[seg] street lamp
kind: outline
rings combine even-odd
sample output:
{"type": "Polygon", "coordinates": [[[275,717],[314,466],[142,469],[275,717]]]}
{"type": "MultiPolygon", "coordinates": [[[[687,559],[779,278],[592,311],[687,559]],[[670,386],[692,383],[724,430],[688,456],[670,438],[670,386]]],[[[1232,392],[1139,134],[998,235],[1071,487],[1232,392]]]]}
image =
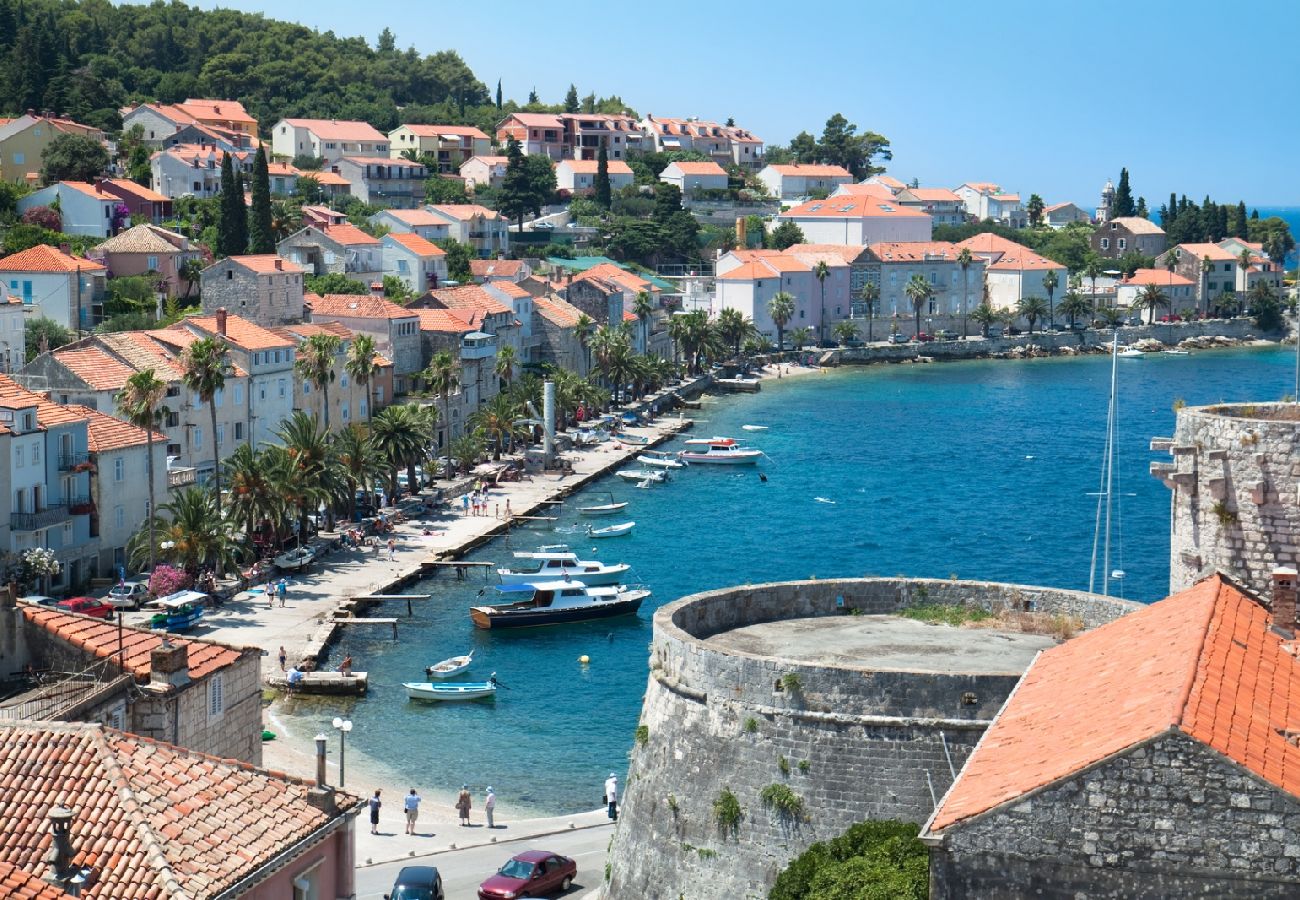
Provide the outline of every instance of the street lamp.
{"type": "Polygon", "coordinates": [[[334,728],[340,732],[340,770],[339,787],[345,787],[345,756],[346,734],[352,730],[353,724],[351,720],[343,719],[339,717],[335,717],[332,723],[334,728]]]}

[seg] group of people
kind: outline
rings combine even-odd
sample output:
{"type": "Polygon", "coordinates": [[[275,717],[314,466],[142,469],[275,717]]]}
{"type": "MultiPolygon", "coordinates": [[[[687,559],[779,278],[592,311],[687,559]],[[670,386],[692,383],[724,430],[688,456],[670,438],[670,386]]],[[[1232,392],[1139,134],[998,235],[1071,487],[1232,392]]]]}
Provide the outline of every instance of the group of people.
{"type": "Polygon", "coordinates": [[[285,608],[287,599],[288,582],[286,577],[282,576],[276,581],[273,576],[268,576],[264,588],[268,603],[268,608],[273,608],[278,597],[280,607],[285,608]]]}
{"type": "MultiPolygon", "coordinates": [[[[484,516],[488,515],[489,501],[488,485],[480,481],[474,489],[461,496],[463,515],[484,516]]],[[[510,502],[507,498],[507,516],[510,515],[510,502]]],[[[498,502],[496,514],[499,518],[500,506],[498,502]]]]}
{"type": "MultiPolygon", "coordinates": [[[[422,798],[418,794],[415,788],[411,788],[403,801],[406,834],[414,835],[422,798]]],[[[463,827],[471,827],[470,814],[473,804],[468,784],[464,784],[453,807],[458,811],[459,825],[463,827]]],[[[381,790],[376,789],[368,802],[372,834],[379,834],[378,829],[380,812],[382,805],[381,790]]],[[[492,786],[487,786],[484,798],[484,810],[488,829],[495,829],[494,814],[496,803],[496,797],[492,786]]]]}

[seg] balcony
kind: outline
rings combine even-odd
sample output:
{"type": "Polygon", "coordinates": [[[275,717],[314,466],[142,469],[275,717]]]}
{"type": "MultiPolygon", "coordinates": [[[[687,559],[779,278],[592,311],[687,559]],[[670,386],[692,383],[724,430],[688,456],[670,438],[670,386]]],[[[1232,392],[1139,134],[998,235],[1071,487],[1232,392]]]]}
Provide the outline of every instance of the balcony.
{"type": "Polygon", "coordinates": [[[197,483],[197,468],[185,467],[187,468],[172,468],[167,471],[168,486],[170,490],[183,487],[197,483]]]}
{"type": "Polygon", "coordinates": [[[72,516],[66,504],[53,504],[38,512],[11,513],[11,529],[15,531],[34,531],[58,525],[68,520],[72,516]]]}
{"type": "Polygon", "coordinates": [[[89,515],[94,513],[95,509],[94,501],[88,497],[69,498],[68,505],[70,515],[89,515]]]}
{"type": "Polygon", "coordinates": [[[70,471],[75,469],[87,467],[90,463],[89,452],[77,452],[73,453],[60,454],[58,467],[60,471],[70,471]]]}

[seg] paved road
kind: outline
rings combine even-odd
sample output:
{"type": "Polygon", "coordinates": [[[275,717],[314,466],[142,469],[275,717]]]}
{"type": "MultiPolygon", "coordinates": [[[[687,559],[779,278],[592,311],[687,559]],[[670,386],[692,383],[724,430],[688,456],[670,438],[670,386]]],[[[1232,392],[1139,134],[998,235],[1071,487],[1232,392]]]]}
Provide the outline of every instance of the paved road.
{"type": "Polygon", "coordinates": [[[530,841],[521,841],[476,847],[359,869],[357,873],[357,900],[379,900],[391,887],[397,873],[404,864],[436,865],[442,875],[447,900],[475,900],[477,886],[512,855],[525,849],[543,849],[572,857],[577,861],[578,877],[567,896],[577,899],[598,887],[603,879],[606,851],[612,832],[612,825],[563,833],[530,841]]]}

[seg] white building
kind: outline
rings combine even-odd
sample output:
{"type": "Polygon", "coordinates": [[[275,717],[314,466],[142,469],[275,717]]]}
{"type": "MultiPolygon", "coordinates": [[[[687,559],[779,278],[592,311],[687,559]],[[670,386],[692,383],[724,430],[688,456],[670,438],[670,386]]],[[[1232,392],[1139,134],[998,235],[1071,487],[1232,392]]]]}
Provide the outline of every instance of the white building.
{"type": "Polygon", "coordinates": [[[272,148],[274,155],[292,159],[298,156],[319,157],[329,164],[345,156],[368,157],[388,157],[390,146],[389,138],[365,122],[351,121],[301,119],[281,119],[272,129],[272,148]]]}
{"type": "Polygon", "coordinates": [[[726,171],[716,162],[690,162],[676,161],[671,163],[660,173],[659,180],[674,185],[680,189],[684,197],[695,191],[714,190],[726,190],[729,185],[729,178],[726,171]]]}
{"type": "Polygon", "coordinates": [[[764,167],[757,176],[772,196],[782,199],[799,199],[808,197],[815,193],[822,193],[828,197],[840,185],[852,183],[854,177],[846,168],[833,165],[807,164],[776,164],[764,167]]]}
{"type": "Polygon", "coordinates": [[[460,176],[465,182],[467,188],[472,191],[481,186],[494,187],[499,187],[503,184],[508,164],[508,158],[504,156],[488,155],[476,155],[462,163],[459,169],[460,176]]]}
{"type": "Polygon", "coordinates": [[[1184,309],[1197,306],[1197,284],[1184,276],[1166,269],[1138,269],[1131,276],[1116,283],[1116,306],[1126,309],[1133,309],[1135,303],[1148,286],[1156,286],[1166,298],[1166,308],[1156,311],[1156,317],[1172,312],[1176,313],[1184,309]]]}
{"type": "Polygon", "coordinates": [[[0,259],[0,288],[6,288],[9,295],[19,299],[29,316],[49,318],[67,328],[89,329],[100,322],[106,285],[107,269],[96,261],[72,256],[48,245],[39,245],[0,259]]]}
{"type": "Polygon", "coordinates": [[[1067,290],[1068,274],[1066,267],[1043,257],[1024,246],[991,233],[981,233],[961,242],[956,246],[969,248],[973,254],[984,259],[990,304],[996,309],[1014,309],[1022,298],[1032,296],[1048,299],[1048,293],[1042,281],[1049,271],[1056,272],[1057,284],[1053,294],[1054,301],[1060,299],[1067,290]]]}
{"type": "MultiPolygon", "coordinates": [[[[220,194],[223,151],[209,145],[180,144],[155,152],[151,157],[151,185],[153,190],[170,199],[191,196],[198,198],[210,198],[220,194]]],[[[246,181],[251,176],[254,154],[248,150],[231,154],[232,166],[243,173],[246,181]]]]}
{"type": "Polygon", "coordinates": [[[434,242],[452,237],[452,224],[447,217],[437,215],[425,208],[415,209],[390,209],[381,211],[371,216],[368,220],[372,225],[386,227],[392,232],[401,233],[413,233],[429,241],[434,242]]]}
{"type": "Polygon", "coordinates": [[[1014,228],[1022,228],[1027,226],[1028,218],[1018,194],[1007,192],[995,183],[977,182],[964,184],[953,190],[962,200],[968,215],[976,221],[990,220],[1014,228]]]}
{"type": "Polygon", "coordinates": [[[426,210],[445,223],[449,230],[448,236],[463,244],[468,244],[481,257],[489,257],[509,251],[509,238],[508,223],[500,213],[482,206],[472,204],[426,205],[426,210]]]}
{"type": "MultiPolygon", "coordinates": [[[[566,159],[559,162],[555,169],[558,190],[568,190],[573,196],[594,194],[599,165],[597,160],[566,159]]],[[[626,162],[610,159],[607,163],[607,169],[611,190],[618,190],[633,183],[634,173],[626,162]]]]}
{"type": "Polygon", "coordinates": [[[812,266],[794,257],[775,251],[732,251],[716,261],[716,295],[711,314],[716,316],[723,309],[735,309],[753,322],[756,329],[775,342],[778,330],[769,313],[769,303],[776,294],[784,292],[794,297],[795,313],[784,327],[787,343],[790,331],[805,327],[812,329],[815,336],[820,322],[818,318],[820,296],[812,266]]]}
{"type": "MultiPolygon", "coordinates": [[[[86,407],[76,407],[86,417],[89,449],[95,464],[91,481],[92,497],[97,515],[99,542],[98,573],[115,577],[119,567],[127,567],[126,547],[131,537],[149,517],[149,488],[148,437],[145,430],[86,407]]],[[[160,504],[168,499],[167,436],[155,431],[153,442],[153,494],[160,504]]]]}
{"type": "Polygon", "coordinates": [[[22,301],[16,297],[9,295],[4,285],[0,282],[0,341],[0,371],[6,374],[18,371],[25,363],[25,325],[26,315],[22,301]]]}
{"type": "Polygon", "coordinates": [[[893,198],[887,199],[865,195],[853,195],[806,202],[779,215],[772,223],[792,222],[800,228],[807,243],[843,244],[865,245],[880,242],[929,241],[932,230],[932,218],[922,211],[901,205],[893,198]]]}
{"type": "Polygon", "coordinates": [[[922,211],[931,216],[934,225],[959,225],[966,222],[966,214],[964,204],[961,198],[954,192],[943,188],[902,188],[895,195],[897,202],[902,205],[922,211]]]}
{"type": "Polygon", "coordinates": [[[115,219],[114,214],[119,205],[124,205],[119,197],[105,191],[98,185],[85,182],[62,181],[22,197],[17,201],[17,211],[20,215],[35,207],[56,207],[62,223],[61,233],[107,238],[114,233],[114,227],[129,226],[129,216],[124,219],[115,219]]]}
{"type": "Polygon", "coordinates": [[[694,118],[676,118],[658,117],[648,114],[639,126],[646,139],[647,149],[655,152],[692,151],[703,153],[722,165],[737,165],[756,170],[763,165],[764,142],[745,128],[694,118]]]}
{"type": "Polygon", "coordinates": [[[390,232],[381,238],[384,275],[396,277],[404,283],[408,289],[418,295],[445,282],[448,276],[445,251],[413,232],[390,232]]]}

